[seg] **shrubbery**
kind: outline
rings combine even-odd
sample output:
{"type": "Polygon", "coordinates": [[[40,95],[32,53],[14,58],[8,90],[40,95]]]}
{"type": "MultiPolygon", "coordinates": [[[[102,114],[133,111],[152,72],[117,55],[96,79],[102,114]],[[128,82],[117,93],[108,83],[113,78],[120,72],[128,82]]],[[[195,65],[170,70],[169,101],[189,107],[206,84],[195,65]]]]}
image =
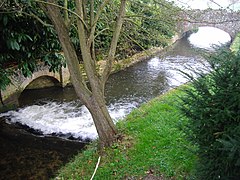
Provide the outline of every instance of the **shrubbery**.
{"type": "Polygon", "coordinates": [[[194,135],[193,140],[198,144],[199,148],[198,153],[199,161],[197,169],[197,177],[200,179],[240,179],[240,53],[233,53],[228,50],[219,50],[207,58],[210,65],[211,73],[208,74],[200,73],[198,78],[193,78],[192,76],[188,76],[191,80],[190,89],[186,89],[186,95],[182,98],[183,102],[181,109],[185,116],[189,118],[190,123],[189,127],[194,135]]]}

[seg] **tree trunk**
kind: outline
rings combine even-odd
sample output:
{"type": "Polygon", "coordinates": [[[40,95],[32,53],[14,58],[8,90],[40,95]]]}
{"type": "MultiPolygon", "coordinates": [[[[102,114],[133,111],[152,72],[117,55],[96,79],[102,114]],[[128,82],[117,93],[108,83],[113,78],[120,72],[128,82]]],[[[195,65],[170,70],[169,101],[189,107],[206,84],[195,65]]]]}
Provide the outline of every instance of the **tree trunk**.
{"type": "Polygon", "coordinates": [[[91,114],[96,128],[99,136],[100,143],[100,147],[109,146],[115,141],[117,133],[117,131],[113,122],[110,116],[107,108],[104,102],[104,99],[97,99],[93,96],[91,100],[88,105],[88,110],[89,110],[91,114]]]}
{"type": "Polygon", "coordinates": [[[117,131],[113,122],[110,116],[105,103],[102,86],[96,74],[92,68],[91,70],[91,61],[88,50],[83,51],[83,56],[85,64],[86,71],[90,71],[88,73],[87,72],[91,87],[91,90],[87,87],[81,72],[79,66],[77,55],[73,45],[69,36],[68,29],[60,12],[59,8],[53,5],[53,3],[57,3],[53,0],[49,0],[50,4],[45,4],[42,8],[51,20],[54,26],[64,52],[73,85],[78,96],[82,102],[87,107],[91,114],[100,139],[100,147],[108,146],[112,144],[116,137],[117,131]]]}

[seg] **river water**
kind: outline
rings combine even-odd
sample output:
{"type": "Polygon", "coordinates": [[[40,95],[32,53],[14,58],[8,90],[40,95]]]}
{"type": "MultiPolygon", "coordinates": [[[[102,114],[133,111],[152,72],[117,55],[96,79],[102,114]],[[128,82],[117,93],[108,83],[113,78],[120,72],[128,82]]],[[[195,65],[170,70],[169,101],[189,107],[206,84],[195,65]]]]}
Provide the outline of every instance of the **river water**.
{"type": "MultiPolygon", "coordinates": [[[[86,109],[77,98],[73,88],[72,87],[60,88],[52,88],[37,90],[25,90],[20,97],[20,103],[21,107],[15,111],[10,111],[0,115],[1,124],[0,133],[0,169],[1,179],[47,179],[53,176],[55,172],[84,146],[85,142],[97,138],[97,134],[90,115],[86,109]]],[[[188,71],[188,67],[198,69],[203,66],[203,60],[191,46],[186,38],[179,41],[171,48],[167,51],[118,73],[111,75],[106,87],[106,95],[107,105],[111,115],[115,122],[119,121],[132,111],[133,109],[155,97],[160,95],[172,88],[186,82],[186,79],[180,74],[179,70],[188,71]]]]}
{"type": "MultiPolygon", "coordinates": [[[[186,38],[177,43],[174,49],[170,50],[167,54],[163,54],[152,58],[111,76],[106,86],[106,98],[107,104],[111,117],[116,121],[123,118],[133,109],[155,97],[185,82],[187,82],[177,70],[186,70],[186,67],[190,67],[198,69],[202,66],[202,62],[198,56],[193,56],[193,50],[191,53],[191,48],[187,43],[186,38]],[[183,50],[184,46],[188,50],[183,50]]],[[[73,87],[61,88],[51,88],[39,90],[26,90],[20,97],[20,104],[22,108],[20,108],[16,111],[10,111],[4,114],[2,114],[8,122],[15,123],[20,123],[26,125],[31,129],[36,131],[37,133],[47,135],[55,135],[67,138],[82,140],[91,140],[97,138],[97,133],[92,120],[91,116],[86,107],[81,104],[76,95],[73,87]]]]}

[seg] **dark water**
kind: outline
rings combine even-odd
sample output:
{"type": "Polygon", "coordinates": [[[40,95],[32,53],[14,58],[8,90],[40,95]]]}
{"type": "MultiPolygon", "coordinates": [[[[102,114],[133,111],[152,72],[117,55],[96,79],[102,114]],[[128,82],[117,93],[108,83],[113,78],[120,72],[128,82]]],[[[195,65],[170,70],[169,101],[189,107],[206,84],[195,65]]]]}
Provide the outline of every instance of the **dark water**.
{"type": "MultiPolygon", "coordinates": [[[[0,179],[47,179],[53,176],[55,172],[80,150],[85,144],[78,141],[68,140],[52,136],[54,134],[64,134],[70,137],[77,137],[77,139],[82,136],[84,132],[75,131],[74,126],[81,126],[75,121],[76,117],[84,120],[89,126],[84,127],[89,133],[86,137],[90,139],[96,137],[96,133],[87,114],[78,103],[76,95],[72,87],[62,88],[53,88],[38,90],[30,90],[24,91],[20,98],[21,108],[15,112],[11,112],[0,119],[0,179]],[[56,126],[50,127],[52,124],[61,125],[62,121],[66,121],[65,123],[70,126],[69,129],[63,129],[55,132],[56,126]],[[4,122],[7,121],[21,122],[23,124],[30,124],[28,128],[24,128],[18,123],[9,124],[4,122]],[[57,111],[50,109],[54,106],[56,106],[57,111]],[[47,125],[39,125],[39,122],[47,125]],[[32,129],[38,130],[33,133],[32,129]],[[42,117],[47,114],[47,118],[42,117]],[[54,119],[59,119],[58,123],[54,119]],[[35,112],[39,111],[40,115],[35,112]],[[72,122],[76,123],[71,126],[72,122]]],[[[173,48],[169,49],[167,53],[162,53],[157,56],[111,76],[106,87],[106,97],[109,110],[113,117],[119,118],[124,116],[129,113],[132,109],[182,83],[183,78],[179,75],[177,69],[184,69],[185,65],[192,66],[201,66],[200,58],[195,53],[188,43],[186,39],[183,39],[176,43],[173,48]]]]}
{"type": "Polygon", "coordinates": [[[5,120],[0,119],[0,159],[0,179],[5,180],[24,179],[48,179],[54,176],[55,172],[79,151],[83,148],[83,143],[72,141],[66,141],[66,140],[54,137],[42,137],[34,135],[28,132],[21,128],[17,125],[10,125],[3,122],[5,120]]]}

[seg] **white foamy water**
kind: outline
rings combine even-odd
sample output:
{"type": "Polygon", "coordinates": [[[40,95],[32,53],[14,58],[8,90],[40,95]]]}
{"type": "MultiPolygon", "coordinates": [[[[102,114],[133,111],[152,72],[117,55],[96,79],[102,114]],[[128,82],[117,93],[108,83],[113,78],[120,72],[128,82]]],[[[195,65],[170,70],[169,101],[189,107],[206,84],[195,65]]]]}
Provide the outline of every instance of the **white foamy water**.
{"type": "MultiPolygon", "coordinates": [[[[85,106],[78,106],[79,103],[75,101],[71,102],[46,102],[45,104],[28,106],[24,108],[21,108],[16,111],[11,111],[4,113],[0,114],[0,117],[5,117],[9,118],[9,123],[14,123],[18,122],[29,127],[42,132],[44,135],[57,134],[70,135],[76,138],[80,138],[84,140],[89,139],[95,139],[98,137],[97,132],[92,119],[91,115],[85,106]]],[[[136,108],[138,104],[135,102],[131,102],[127,103],[121,103],[111,104],[108,108],[111,116],[115,122],[116,122],[126,116],[126,114],[130,113],[132,109],[136,108]]]]}
{"type": "MultiPolygon", "coordinates": [[[[75,138],[84,140],[88,139],[92,140],[98,138],[97,132],[92,119],[91,115],[85,106],[79,105],[82,104],[78,101],[66,102],[47,101],[21,108],[15,111],[11,111],[4,113],[0,114],[0,117],[5,117],[3,118],[8,119],[9,123],[20,123],[41,132],[42,134],[47,135],[55,134],[66,138],[71,136],[75,138]]],[[[153,79],[158,77],[158,72],[165,74],[169,85],[169,88],[173,88],[182,84],[188,81],[179,71],[180,70],[190,73],[191,70],[194,69],[198,72],[203,66],[202,62],[193,58],[181,56],[175,56],[173,57],[169,56],[163,60],[157,57],[150,59],[147,64],[148,72],[153,79]],[[188,67],[192,67],[190,71],[188,67]]],[[[136,97],[133,95],[127,98],[121,98],[108,106],[109,111],[114,123],[122,119],[141,103],[146,101],[142,101],[140,97],[136,97]]]]}
{"type": "Polygon", "coordinates": [[[161,59],[157,57],[153,58],[152,59],[148,61],[148,67],[160,70],[164,70],[166,73],[167,80],[170,87],[170,88],[174,88],[188,82],[189,79],[185,77],[182,72],[184,72],[190,75],[195,76],[197,75],[193,72],[207,72],[207,62],[202,59],[201,61],[199,56],[197,61],[197,59],[192,57],[178,56],[169,56],[164,59],[161,59]]]}
{"type": "MultiPolygon", "coordinates": [[[[77,139],[81,139],[83,140],[90,139],[92,140],[98,138],[97,132],[92,119],[91,115],[85,106],[79,105],[82,104],[78,101],[64,102],[49,101],[45,101],[37,104],[21,108],[15,111],[9,111],[5,113],[0,114],[0,117],[5,117],[3,118],[8,119],[9,123],[20,123],[41,132],[44,135],[49,135],[54,134],[59,135],[66,138],[71,136],[77,139]]],[[[148,61],[148,69],[152,77],[156,76],[155,72],[163,72],[166,76],[170,88],[173,88],[182,84],[188,81],[178,70],[182,70],[186,72],[191,72],[185,67],[190,67],[199,70],[203,66],[199,60],[198,61],[193,58],[185,57],[181,56],[173,57],[169,57],[162,59],[155,57],[148,61]]],[[[122,98],[118,100],[114,103],[109,105],[108,108],[109,111],[114,123],[122,119],[141,103],[141,97],[136,97],[132,96],[127,98],[122,98]]]]}
{"type": "Polygon", "coordinates": [[[225,44],[231,41],[231,38],[229,34],[224,31],[217,28],[211,27],[199,27],[199,29],[197,33],[192,33],[188,39],[191,44],[196,47],[201,48],[207,49],[211,50],[213,45],[220,45],[225,44]]]}

